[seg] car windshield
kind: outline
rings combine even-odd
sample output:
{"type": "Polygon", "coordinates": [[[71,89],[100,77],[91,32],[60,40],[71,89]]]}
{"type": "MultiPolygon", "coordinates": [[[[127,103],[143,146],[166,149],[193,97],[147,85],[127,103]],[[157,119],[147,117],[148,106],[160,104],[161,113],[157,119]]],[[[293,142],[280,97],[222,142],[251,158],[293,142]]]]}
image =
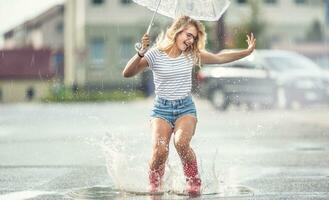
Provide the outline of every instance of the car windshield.
{"type": "Polygon", "coordinates": [[[274,70],[279,71],[301,70],[319,70],[319,67],[314,63],[310,60],[301,56],[295,55],[291,56],[271,56],[265,57],[265,61],[268,63],[268,67],[269,67],[274,70]]]}

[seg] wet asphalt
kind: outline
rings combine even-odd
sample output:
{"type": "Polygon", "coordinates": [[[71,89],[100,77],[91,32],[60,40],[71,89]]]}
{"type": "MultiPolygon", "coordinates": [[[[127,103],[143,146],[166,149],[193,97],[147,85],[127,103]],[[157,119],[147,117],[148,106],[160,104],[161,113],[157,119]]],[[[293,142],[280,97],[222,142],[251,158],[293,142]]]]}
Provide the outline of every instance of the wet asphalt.
{"type": "MultiPolygon", "coordinates": [[[[150,148],[143,141],[150,140],[148,116],[152,105],[152,98],[133,102],[70,104],[13,104],[1,105],[0,128],[0,199],[146,199],[153,199],[148,196],[138,196],[123,194],[116,190],[116,185],[107,172],[107,162],[101,146],[105,135],[110,133],[136,141],[135,146],[129,152],[143,154],[143,158],[148,159],[150,148]]],[[[196,199],[329,199],[329,106],[321,106],[292,110],[258,110],[249,111],[243,108],[232,108],[226,112],[215,111],[208,102],[195,98],[198,111],[198,125],[192,144],[199,158],[203,176],[213,176],[207,172],[213,165],[220,182],[219,187],[226,187],[214,195],[205,195],[196,199]]],[[[160,199],[185,199],[189,198],[170,194],[156,198],[160,199]]],[[[131,181],[135,181],[132,174],[131,181]]]]}

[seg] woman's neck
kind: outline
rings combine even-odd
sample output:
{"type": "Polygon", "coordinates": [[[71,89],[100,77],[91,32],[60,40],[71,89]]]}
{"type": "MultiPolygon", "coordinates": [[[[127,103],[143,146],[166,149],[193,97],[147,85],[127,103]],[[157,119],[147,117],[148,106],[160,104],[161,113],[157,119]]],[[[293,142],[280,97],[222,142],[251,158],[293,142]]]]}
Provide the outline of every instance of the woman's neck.
{"type": "Polygon", "coordinates": [[[181,55],[182,51],[174,44],[172,47],[165,51],[165,52],[169,57],[174,58],[175,58],[181,55]]]}

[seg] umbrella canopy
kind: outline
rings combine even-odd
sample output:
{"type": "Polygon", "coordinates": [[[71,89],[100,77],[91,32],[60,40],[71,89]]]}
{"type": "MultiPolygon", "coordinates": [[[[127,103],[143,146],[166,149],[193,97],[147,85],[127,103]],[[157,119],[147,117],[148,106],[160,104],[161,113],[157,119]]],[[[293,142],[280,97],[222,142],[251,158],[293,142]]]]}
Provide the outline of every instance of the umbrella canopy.
{"type": "Polygon", "coordinates": [[[221,17],[228,7],[231,1],[227,0],[161,0],[132,0],[138,4],[144,6],[153,11],[156,11],[161,14],[171,18],[175,18],[182,15],[186,15],[194,19],[198,20],[213,21],[217,21],[221,17]],[[158,10],[156,9],[159,5],[158,10]]]}
{"type": "MultiPolygon", "coordinates": [[[[149,34],[152,26],[155,15],[159,13],[166,16],[171,18],[175,18],[184,15],[186,15],[196,20],[217,21],[221,17],[228,7],[231,2],[228,0],[132,0],[136,3],[146,7],[155,12],[154,13],[150,22],[146,33],[149,34]]],[[[136,43],[135,46],[136,51],[141,51],[142,47],[141,43],[136,43]]]]}

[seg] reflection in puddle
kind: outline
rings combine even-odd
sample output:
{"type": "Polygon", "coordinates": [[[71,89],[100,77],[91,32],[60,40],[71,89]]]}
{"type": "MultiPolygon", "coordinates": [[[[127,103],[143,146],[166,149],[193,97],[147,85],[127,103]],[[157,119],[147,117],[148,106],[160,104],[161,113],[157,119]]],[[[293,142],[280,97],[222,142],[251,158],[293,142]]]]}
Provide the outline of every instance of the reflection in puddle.
{"type": "Polygon", "coordinates": [[[323,147],[319,147],[315,146],[313,147],[299,147],[295,149],[298,151],[312,151],[310,152],[315,151],[325,151],[327,150],[323,147]]]}
{"type": "MultiPolygon", "coordinates": [[[[98,186],[96,187],[84,188],[71,191],[66,194],[66,198],[73,199],[85,200],[90,199],[109,199],[113,200],[128,199],[144,200],[149,199],[155,200],[156,199],[186,199],[189,197],[183,193],[171,191],[164,192],[162,195],[153,195],[149,193],[145,192],[135,192],[131,191],[127,192],[109,187],[104,187],[98,186]]],[[[225,186],[220,193],[205,193],[196,199],[215,199],[227,197],[249,197],[254,195],[253,190],[248,187],[240,185],[233,186],[225,186]]]]}
{"type": "Polygon", "coordinates": [[[84,188],[75,190],[70,192],[66,194],[66,196],[72,199],[114,199],[119,196],[120,196],[120,192],[111,188],[107,187],[92,187],[90,188],[84,188]]]}

